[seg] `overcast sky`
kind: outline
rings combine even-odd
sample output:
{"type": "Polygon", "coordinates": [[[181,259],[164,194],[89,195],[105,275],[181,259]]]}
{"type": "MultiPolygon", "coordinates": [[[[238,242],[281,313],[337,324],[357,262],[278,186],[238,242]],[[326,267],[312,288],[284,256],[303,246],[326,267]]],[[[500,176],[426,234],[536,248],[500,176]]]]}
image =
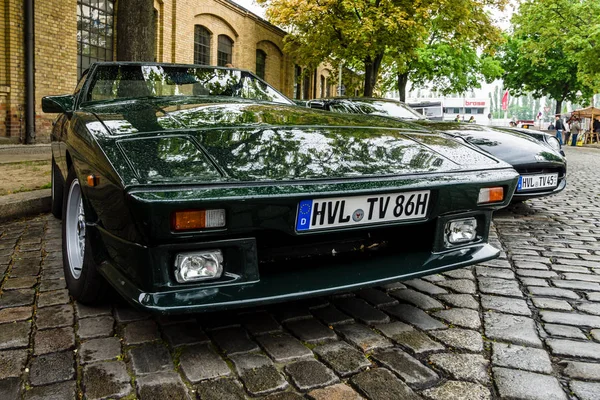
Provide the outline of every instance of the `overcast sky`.
{"type": "Polygon", "coordinates": [[[254,0],[231,0],[234,2],[247,9],[257,15],[261,17],[265,18],[265,13],[264,8],[263,8],[257,4],[254,0]]]}

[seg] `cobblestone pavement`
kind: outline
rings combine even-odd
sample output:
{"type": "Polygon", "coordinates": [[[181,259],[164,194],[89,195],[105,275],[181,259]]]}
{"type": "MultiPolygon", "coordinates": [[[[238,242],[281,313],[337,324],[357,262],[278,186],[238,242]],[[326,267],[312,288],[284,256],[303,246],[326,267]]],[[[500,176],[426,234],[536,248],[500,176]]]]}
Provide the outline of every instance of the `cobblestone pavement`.
{"type": "Polygon", "coordinates": [[[60,222],[47,215],[0,226],[0,269],[3,273],[0,302],[0,399],[138,398],[147,399],[239,399],[243,398],[294,399],[469,399],[600,399],[600,190],[598,186],[600,150],[568,148],[569,187],[560,195],[515,206],[496,215],[494,243],[504,249],[501,258],[477,266],[348,294],[227,313],[214,313],[176,318],[152,317],[122,305],[91,308],[72,303],[65,288],[61,260],[60,222]]]}

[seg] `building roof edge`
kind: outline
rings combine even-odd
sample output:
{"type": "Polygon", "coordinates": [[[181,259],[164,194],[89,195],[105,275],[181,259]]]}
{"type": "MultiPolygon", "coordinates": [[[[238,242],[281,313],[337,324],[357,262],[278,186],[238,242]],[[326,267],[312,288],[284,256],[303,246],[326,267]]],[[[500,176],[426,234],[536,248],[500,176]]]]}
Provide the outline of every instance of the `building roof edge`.
{"type": "Polygon", "coordinates": [[[261,23],[267,27],[277,31],[285,36],[289,33],[282,29],[271,23],[267,20],[259,16],[251,11],[236,3],[232,0],[216,0],[218,1],[226,3],[232,6],[245,14],[250,16],[255,19],[257,22],[261,23]]]}

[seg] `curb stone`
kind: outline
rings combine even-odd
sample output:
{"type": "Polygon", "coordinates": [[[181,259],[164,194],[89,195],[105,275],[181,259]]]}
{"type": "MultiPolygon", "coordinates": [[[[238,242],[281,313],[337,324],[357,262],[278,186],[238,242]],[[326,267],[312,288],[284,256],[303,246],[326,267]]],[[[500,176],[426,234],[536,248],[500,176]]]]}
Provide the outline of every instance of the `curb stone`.
{"type": "Polygon", "coordinates": [[[0,222],[38,214],[50,212],[51,204],[51,189],[44,189],[12,194],[0,196],[0,222]]]}

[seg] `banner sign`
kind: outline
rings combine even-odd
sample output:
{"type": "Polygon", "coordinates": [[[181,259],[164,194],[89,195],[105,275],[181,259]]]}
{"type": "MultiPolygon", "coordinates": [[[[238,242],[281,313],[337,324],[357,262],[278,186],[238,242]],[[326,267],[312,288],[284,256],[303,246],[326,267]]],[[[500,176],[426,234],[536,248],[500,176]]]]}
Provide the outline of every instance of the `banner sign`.
{"type": "Polygon", "coordinates": [[[505,111],[508,109],[508,102],[509,92],[510,91],[506,90],[503,96],[501,106],[502,104],[502,110],[505,111]]]}

